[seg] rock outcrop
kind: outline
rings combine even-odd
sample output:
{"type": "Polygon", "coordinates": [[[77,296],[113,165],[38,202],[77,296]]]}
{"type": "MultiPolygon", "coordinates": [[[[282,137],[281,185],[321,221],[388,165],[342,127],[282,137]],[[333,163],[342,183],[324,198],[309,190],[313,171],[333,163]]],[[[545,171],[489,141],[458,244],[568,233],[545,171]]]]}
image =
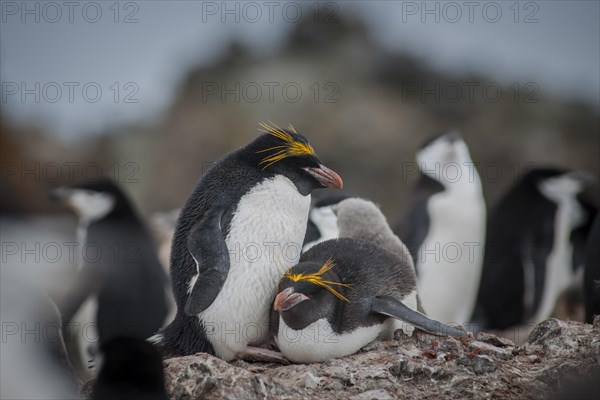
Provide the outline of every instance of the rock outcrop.
{"type": "Polygon", "coordinates": [[[450,337],[439,337],[420,332],[409,338],[398,330],[394,341],[372,343],[353,356],[318,364],[287,366],[239,361],[230,364],[207,354],[202,354],[165,360],[168,393],[174,399],[318,398],[323,399],[347,398],[351,399],[424,398],[528,399],[533,398],[600,398],[600,320],[598,316],[593,325],[549,319],[537,325],[522,345],[518,346],[509,340],[483,333],[458,340],[450,337]]]}

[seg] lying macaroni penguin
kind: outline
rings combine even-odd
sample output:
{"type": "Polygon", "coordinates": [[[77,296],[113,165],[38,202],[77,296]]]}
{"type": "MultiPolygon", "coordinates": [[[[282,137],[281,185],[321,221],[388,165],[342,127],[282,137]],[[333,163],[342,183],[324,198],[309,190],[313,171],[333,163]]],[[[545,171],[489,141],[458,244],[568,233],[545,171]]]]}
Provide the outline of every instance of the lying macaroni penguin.
{"type": "Polygon", "coordinates": [[[425,331],[439,335],[462,336],[466,334],[463,330],[434,321],[406,306],[402,301],[415,294],[417,283],[408,253],[403,258],[369,242],[346,238],[328,240],[313,247],[301,257],[300,263],[289,270],[280,283],[280,292],[275,298],[271,320],[271,330],[282,354],[289,360],[300,363],[322,362],[330,359],[351,355],[370,342],[378,339],[389,340],[403,320],[425,331]]]}
{"type": "Polygon", "coordinates": [[[151,339],[165,356],[189,355],[199,352],[209,352],[225,360],[240,358],[254,358],[269,352],[256,347],[268,341],[270,307],[279,281],[285,273],[285,269],[275,260],[284,260],[293,264],[297,262],[305,233],[310,203],[310,193],[317,188],[342,188],[342,180],[335,172],[322,165],[311,145],[291,126],[285,130],[269,124],[262,124],[265,133],[246,146],[227,155],[209,169],[199,182],[180,213],[173,241],[171,259],[171,272],[174,294],[178,309],[174,321],[151,339]]]}

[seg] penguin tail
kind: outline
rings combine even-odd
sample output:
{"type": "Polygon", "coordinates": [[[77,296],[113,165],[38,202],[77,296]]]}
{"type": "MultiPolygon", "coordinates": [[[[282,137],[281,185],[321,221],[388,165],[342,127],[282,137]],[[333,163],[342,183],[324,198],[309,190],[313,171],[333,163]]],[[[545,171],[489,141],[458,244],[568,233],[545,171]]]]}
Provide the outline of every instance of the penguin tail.
{"type": "Polygon", "coordinates": [[[215,355],[214,349],[208,340],[204,328],[199,322],[197,317],[191,317],[178,313],[174,320],[168,325],[146,340],[157,348],[163,358],[168,358],[192,355],[201,352],[203,352],[215,355]]]}

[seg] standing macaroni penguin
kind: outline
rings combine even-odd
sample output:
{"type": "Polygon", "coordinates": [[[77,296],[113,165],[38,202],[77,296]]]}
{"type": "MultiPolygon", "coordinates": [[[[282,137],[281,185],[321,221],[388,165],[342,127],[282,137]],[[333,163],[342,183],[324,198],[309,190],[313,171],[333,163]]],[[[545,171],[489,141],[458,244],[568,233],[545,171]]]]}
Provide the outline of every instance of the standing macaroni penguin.
{"type": "Polygon", "coordinates": [[[424,309],[430,317],[447,323],[452,322],[462,324],[469,322],[476,300],[482,265],[485,236],[486,210],[480,178],[471,159],[467,145],[457,131],[449,131],[436,136],[427,141],[417,153],[416,160],[421,174],[412,196],[412,203],[408,212],[395,230],[402,241],[407,245],[414,259],[418,278],[419,293],[424,309]]]}
{"type": "Polygon", "coordinates": [[[263,355],[268,351],[255,347],[269,341],[268,327],[270,307],[279,281],[286,271],[283,262],[295,264],[300,256],[300,248],[305,234],[310,202],[310,193],[317,188],[342,188],[342,180],[335,172],[322,165],[311,145],[290,124],[289,129],[282,129],[272,124],[261,124],[264,133],[246,146],[225,156],[210,168],[198,183],[181,211],[174,236],[171,257],[171,277],[178,310],[174,321],[151,339],[165,356],[188,355],[198,352],[209,352],[225,360],[263,355]]]}

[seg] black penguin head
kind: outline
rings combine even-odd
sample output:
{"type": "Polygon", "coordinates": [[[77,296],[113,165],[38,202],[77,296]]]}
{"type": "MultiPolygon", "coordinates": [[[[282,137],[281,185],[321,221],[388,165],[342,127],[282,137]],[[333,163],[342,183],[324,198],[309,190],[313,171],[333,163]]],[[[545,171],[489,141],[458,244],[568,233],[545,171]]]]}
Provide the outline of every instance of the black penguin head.
{"type": "Polygon", "coordinates": [[[266,173],[273,175],[282,174],[292,181],[303,195],[309,194],[312,190],[320,188],[342,188],[343,184],[342,180],[337,173],[323,165],[317,156],[314,150],[307,140],[290,125],[288,129],[282,129],[272,124],[261,123],[262,131],[266,133],[262,135],[245,148],[246,155],[254,165],[266,173]]]}
{"type": "Polygon", "coordinates": [[[77,214],[80,219],[85,219],[91,221],[95,221],[111,215],[133,212],[129,201],[125,195],[114,182],[108,179],[99,179],[99,180],[73,185],[61,187],[51,192],[51,197],[65,204],[77,214]]]}
{"type": "Polygon", "coordinates": [[[153,345],[141,339],[126,337],[116,337],[105,342],[101,346],[100,370],[96,382],[92,399],[96,400],[103,399],[123,399],[127,398],[166,399],[165,382],[161,355],[153,345]]]}
{"type": "Polygon", "coordinates": [[[469,167],[472,163],[468,147],[457,129],[449,131],[445,131],[434,136],[423,143],[416,156],[417,163],[422,173],[443,184],[449,183],[445,176],[447,168],[469,167]]]}
{"type": "Polygon", "coordinates": [[[334,262],[330,259],[323,265],[313,262],[302,262],[290,269],[282,279],[280,283],[280,291],[274,301],[273,307],[281,316],[290,328],[299,330],[320,319],[325,318],[333,313],[338,302],[349,300],[339,291],[351,285],[342,283],[336,273],[330,270],[335,266],[334,262]]]}

